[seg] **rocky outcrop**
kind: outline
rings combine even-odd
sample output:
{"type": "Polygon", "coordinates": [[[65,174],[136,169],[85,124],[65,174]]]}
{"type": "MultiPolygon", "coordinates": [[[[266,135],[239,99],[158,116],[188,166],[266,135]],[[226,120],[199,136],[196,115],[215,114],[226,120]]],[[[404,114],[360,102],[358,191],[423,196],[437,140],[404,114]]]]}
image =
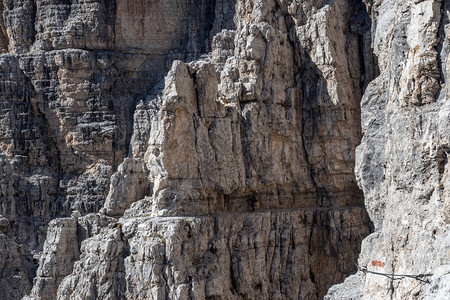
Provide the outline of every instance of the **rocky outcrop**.
{"type": "Polygon", "coordinates": [[[357,246],[352,241],[363,237],[366,219],[364,209],[358,208],[338,211],[330,209],[319,210],[271,211],[248,213],[234,213],[211,217],[155,217],[121,218],[118,222],[82,243],[80,260],[75,263],[73,272],[63,280],[58,289],[58,299],[90,299],[103,298],[120,299],[124,298],[139,299],[196,299],[219,298],[227,299],[286,298],[314,299],[326,292],[325,286],[341,278],[340,274],[351,268],[357,246]],[[344,254],[340,248],[353,249],[344,254]],[[351,215],[352,224],[345,224],[351,215]],[[336,253],[342,253],[336,260],[336,253]]]}
{"type": "MultiPolygon", "coordinates": [[[[366,207],[375,226],[376,231],[364,240],[359,261],[360,268],[372,272],[409,275],[430,274],[419,278],[398,276],[395,280],[371,273],[360,273],[363,299],[446,299],[450,293],[447,282],[450,273],[449,198],[450,183],[449,176],[450,105],[447,79],[449,72],[448,45],[449,24],[448,17],[450,6],[447,1],[366,1],[373,20],[373,46],[379,62],[380,74],[368,87],[362,100],[362,116],[363,138],[356,155],[356,174],[360,185],[364,192],[366,207]]],[[[340,292],[353,288],[345,284],[340,287],[340,292]]]]}
{"type": "Polygon", "coordinates": [[[316,15],[310,7],[301,8],[298,4],[270,2],[237,2],[237,16],[248,16],[239,20],[236,31],[223,30],[213,38],[212,56],[188,64],[176,61],[158,90],[148,96],[137,106],[131,143],[132,156],[144,159],[148,167],[154,201],[153,212],[160,215],[185,214],[211,214],[223,211],[249,211],[248,195],[253,195],[259,209],[298,208],[296,207],[358,205],[361,195],[353,179],[353,150],[359,142],[359,100],[363,85],[361,77],[364,66],[359,60],[371,61],[371,57],[360,57],[361,45],[354,41],[361,37],[356,32],[347,36],[344,29],[352,16],[361,17],[345,2],[325,5],[316,15]],[[304,26],[293,12],[303,9],[310,15],[304,26]],[[317,55],[314,47],[325,50],[317,55]],[[355,64],[352,56],[359,59],[355,64]],[[319,26],[323,32],[318,34],[319,26]]]}
{"type": "Polygon", "coordinates": [[[5,299],[18,299],[30,290],[44,242],[48,224],[55,217],[70,216],[72,211],[77,210],[82,214],[100,211],[109,190],[111,176],[127,155],[132,129],[133,112],[136,99],[152,90],[175,58],[190,59],[208,50],[208,38],[214,31],[212,20],[222,23],[227,14],[227,4],[218,4],[217,9],[223,12],[215,19],[210,17],[216,9],[214,5],[191,3],[187,1],[160,1],[163,12],[178,6],[173,13],[166,13],[163,20],[174,26],[165,26],[153,21],[145,28],[136,26],[142,19],[139,14],[144,12],[150,19],[161,18],[161,11],[149,6],[141,12],[141,1],[127,1],[126,8],[112,1],[0,1],[0,8],[1,71],[0,108],[0,208],[2,261],[0,265],[0,289],[5,299]],[[150,43],[138,45],[148,35],[157,32],[166,43],[150,43]],[[130,29],[125,37],[119,37],[118,30],[127,32],[127,25],[130,29]],[[122,20],[129,22],[134,13],[134,24],[124,24],[122,20]]]}
{"type": "Polygon", "coordinates": [[[52,298],[55,293],[58,286],[64,277],[68,276],[72,271],[72,266],[79,256],[77,224],[77,218],[60,218],[52,221],[48,227],[48,232],[44,246],[44,250],[42,254],[42,258],[40,262],[40,266],[37,272],[37,275],[40,280],[36,281],[34,289],[40,291],[40,295],[42,299],[47,299],[52,298]]]}
{"type": "Polygon", "coordinates": [[[356,271],[355,261],[363,238],[371,232],[371,219],[376,231],[364,240],[358,263],[361,270],[400,274],[433,274],[420,281],[408,277],[398,281],[361,271],[329,291],[329,299],[356,298],[377,299],[438,298],[447,293],[449,237],[448,231],[449,186],[448,167],[450,111],[447,99],[448,5],[445,1],[335,0],[99,1],[98,0],[1,1],[0,34],[0,102],[0,288],[5,299],[97,299],[255,299],[318,299],[325,295],[328,288],[356,271]]]}
{"type": "MultiPolygon", "coordinates": [[[[206,3],[193,5],[185,17],[178,16],[189,6],[188,1],[158,2],[138,10],[130,4],[117,4],[114,43],[118,51],[99,55],[97,50],[84,50],[87,56],[75,56],[82,61],[92,59],[102,71],[114,66],[118,73],[112,73],[108,93],[97,96],[102,100],[113,91],[112,101],[126,97],[137,100],[135,108],[128,103],[120,111],[121,121],[115,126],[124,132],[119,136],[129,140],[128,152],[114,152],[113,161],[105,151],[101,159],[88,151],[82,152],[77,167],[93,160],[73,184],[78,187],[85,176],[104,170],[107,180],[101,186],[109,186],[109,192],[103,194],[101,214],[77,217],[77,236],[80,254],[69,275],[57,273],[50,280],[40,269],[52,255],[50,242],[44,245],[43,255],[29,299],[108,299],[269,298],[292,298],[317,299],[324,295],[328,287],[352,272],[361,239],[371,231],[363,205],[363,199],[354,177],[354,150],[360,139],[359,98],[368,79],[363,74],[373,67],[373,59],[365,41],[370,40],[369,21],[362,4],[356,1],[305,4],[273,1],[217,1],[213,7],[206,3]],[[138,91],[132,81],[121,87],[136,93],[116,91],[123,71],[114,65],[113,61],[137,68],[131,77],[140,83],[146,70],[152,69],[155,80],[169,66],[169,70],[160,82],[147,77],[146,87],[138,91]],[[186,44],[171,44],[180,42],[180,20],[185,20],[190,33],[186,44]],[[173,15],[173,21],[149,22],[174,9],[176,4],[182,8],[173,15]],[[146,66],[137,64],[145,59],[149,60],[146,66]],[[134,118],[124,112],[134,110],[134,118]],[[202,30],[191,30],[202,23],[202,30]],[[147,32],[162,27],[164,31],[147,32]],[[132,33],[123,36],[124,28],[132,33]],[[346,30],[353,21],[352,31],[346,30]]],[[[78,209],[82,215],[100,208],[80,209],[76,200],[64,198],[68,206],[67,211],[78,209]]],[[[92,147],[107,147],[108,143],[92,140],[92,147]]],[[[69,43],[64,31],[57,43],[69,43]]],[[[87,130],[88,139],[91,133],[103,141],[105,137],[87,130]]],[[[84,142],[70,146],[87,147],[84,142]]],[[[73,39],[82,43],[88,39],[73,39]]],[[[63,66],[65,59],[58,59],[63,66]]]]}

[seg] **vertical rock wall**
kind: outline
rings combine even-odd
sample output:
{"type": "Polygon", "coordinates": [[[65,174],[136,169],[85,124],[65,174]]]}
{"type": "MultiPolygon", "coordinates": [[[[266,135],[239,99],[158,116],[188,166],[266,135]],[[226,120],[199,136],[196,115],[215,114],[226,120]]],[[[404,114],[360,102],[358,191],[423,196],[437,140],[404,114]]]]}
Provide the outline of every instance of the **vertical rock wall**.
{"type": "Polygon", "coordinates": [[[361,102],[363,137],[361,145],[357,147],[356,170],[358,181],[364,192],[366,207],[376,231],[364,240],[359,261],[360,267],[372,272],[410,275],[431,274],[416,278],[397,276],[395,280],[371,273],[359,273],[341,286],[334,288],[329,295],[341,300],[345,293],[354,288],[353,282],[359,281],[361,299],[446,299],[450,293],[450,233],[449,229],[450,187],[449,174],[450,108],[448,84],[449,68],[449,1],[386,1],[366,1],[373,21],[373,46],[379,62],[380,74],[368,87],[361,102]]]}
{"type": "Polygon", "coordinates": [[[329,287],[354,271],[361,240],[370,233],[370,223],[353,173],[356,147],[360,141],[360,98],[369,81],[378,73],[370,48],[370,21],[362,2],[354,0],[315,1],[265,1],[241,0],[193,1],[181,0],[159,1],[23,1],[0,1],[1,82],[0,145],[0,248],[0,287],[6,299],[18,299],[27,294],[29,299],[162,299],[321,298],[329,287]]]}
{"type": "MultiPolygon", "coordinates": [[[[145,17],[152,21],[153,26],[137,29],[129,25],[128,40],[124,41],[115,31],[120,27],[123,32],[128,25],[119,23],[124,18],[131,21],[129,17],[140,5],[141,1],[128,1],[128,7],[117,6],[116,1],[1,1],[1,37],[2,43],[1,54],[0,173],[0,208],[2,235],[2,258],[0,289],[5,292],[1,297],[17,299],[30,289],[44,241],[48,223],[55,217],[69,216],[74,209],[83,214],[100,211],[109,189],[110,177],[127,155],[132,131],[133,112],[137,98],[148,93],[164,74],[173,59],[188,59],[208,50],[207,40],[214,24],[204,26],[205,19],[213,20],[215,5],[174,0],[170,6],[160,10],[147,9],[145,17]],[[154,42],[141,45],[132,44],[132,34],[136,35],[135,40],[143,40],[143,32],[156,36],[162,41],[157,50],[154,42]],[[163,26],[155,21],[155,13],[162,17],[174,26],[163,26]],[[202,40],[192,37],[193,33],[199,35],[202,40]]],[[[137,20],[144,19],[135,14],[137,20]]]]}

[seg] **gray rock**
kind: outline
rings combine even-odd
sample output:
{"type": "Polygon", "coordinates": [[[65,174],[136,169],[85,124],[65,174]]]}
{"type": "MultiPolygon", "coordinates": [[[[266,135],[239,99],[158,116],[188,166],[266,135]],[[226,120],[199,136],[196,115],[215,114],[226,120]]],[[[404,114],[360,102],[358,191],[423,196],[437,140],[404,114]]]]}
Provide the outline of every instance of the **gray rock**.
{"type": "MultiPolygon", "coordinates": [[[[40,267],[57,260],[44,244],[47,221],[58,216],[71,216],[78,219],[77,238],[81,253],[78,262],[62,270],[73,270],[70,275],[59,271],[48,278],[37,274],[30,298],[53,298],[59,284],[58,298],[171,297],[218,297],[221,293],[227,297],[321,297],[331,284],[341,280],[355,269],[353,262],[361,240],[370,230],[369,221],[362,207],[363,199],[353,174],[354,149],[359,142],[359,96],[362,92],[364,68],[371,68],[370,49],[358,42],[370,31],[363,5],[353,8],[347,1],[308,3],[268,1],[223,1],[194,3],[187,1],[120,2],[82,1],[63,3],[49,1],[5,6],[5,13],[19,19],[19,13],[35,13],[35,23],[22,26],[34,34],[30,41],[6,31],[9,55],[4,55],[9,76],[20,76],[22,86],[5,93],[5,98],[12,94],[25,104],[31,125],[41,130],[27,139],[34,143],[23,143],[26,139],[6,126],[4,143],[5,167],[21,153],[22,178],[28,178],[20,204],[36,203],[27,196],[45,200],[40,211],[33,209],[37,218],[45,216],[35,244],[24,247],[23,252],[40,254],[40,267]],[[216,259],[224,262],[223,271],[192,262],[192,252],[185,253],[186,267],[181,260],[172,261],[176,251],[155,243],[116,233],[130,219],[139,227],[139,221],[150,216],[172,228],[188,216],[208,220],[207,231],[225,230],[223,234],[198,239],[198,244],[219,240],[216,259]],[[259,259],[258,265],[267,272],[258,283],[249,277],[254,268],[247,254],[231,259],[225,248],[235,246],[235,241],[224,240],[224,236],[235,237],[242,229],[225,229],[234,218],[245,221],[257,235],[260,229],[271,233],[258,236],[258,255],[270,256],[272,244],[286,234],[283,226],[301,226],[290,222],[306,222],[293,236],[308,234],[310,238],[285,243],[273,259],[259,259]],[[127,262],[135,257],[128,252],[138,240],[155,258],[170,257],[164,264],[182,270],[197,268],[199,287],[189,288],[189,278],[177,283],[168,282],[161,261],[141,264],[158,279],[151,292],[145,290],[147,273],[135,273],[127,262]],[[281,227],[264,224],[252,211],[262,211],[281,227]],[[122,219],[114,227],[112,219],[103,216],[98,220],[85,214],[97,212],[122,219]],[[11,141],[19,141],[20,149],[11,148],[11,141]],[[291,268],[296,275],[287,274],[285,268],[291,268]],[[308,267],[302,261],[311,255],[308,267]],[[104,249],[103,238],[111,245],[104,249]],[[275,221],[282,217],[292,221],[275,221]],[[278,256],[290,260],[282,263],[278,256]]],[[[10,186],[5,199],[17,202],[15,178],[4,177],[5,186],[10,186]]],[[[7,224],[9,240],[15,240],[19,229],[7,224]]],[[[17,113],[4,111],[5,120],[16,120],[17,113]]],[[[187,239],[182,233],[165,239],[187,239]]],[[[19,209],[16,216],[21,219],[26,210],[19,209]]],[[[35,228],[37,221],[33,219],[27,228],[35,228]]],[[[58,230],[49,228],[48,238],[58,230]]],[[[24,270],[25,274],[33,274],[33,268],[24,270]]],[[[7,220],[12,214],[1,211],[7,220]]],[[[1,278],[10,279],[9,270],[1,278]]],[[[29,286],[18,294],[28,293],[29,286]]]]}
{"type": "Polygon", "coordinates": [[[333,254],[344,248],[351,248],[355,238],[365,236],[365,213],[362,208],[351,208],[338,211],[332,209],[320,210],[291,210],[225,214],[213,217],[123,217],[111,228],[103,228],[100,233],[82,242],[80,260],[75,263],[72,274],[66,277],[59,286],[57,299],[96,299],[100,298],[117,299],[192,299],[220,298],[225,299],[287,298],[314,299],[325,293],[327,285],[341,278],[338,274],[347,272],[355,258],[355,253],[351,251],[343,253],[337,261],[333,254]],[[352,225],[346,223],[351,215],[352,225]]]}
{"type": "MultiPolygon", "coordinates": [[[[359,262],[361,268],[380,273],[413,275],[431,274],[420,279],[407,277],[395,280],[371,273],[362,274],[362,299],[447,299],[449,294],[448,286],[444,282],[448,281],[448,269],[450,248],[449,221],[450,189],[448,156],[450,143],[448,87],[446,83],[448,75],[448,14],[450,7],[448,1],[367,1],[373,19],[374,33],[373,46],[379,62],[380,74],[369,86],[362,99],[362,115],[363,139],[356,152],[356,174],[359,183],[364,192],[366,208],[377,230],[363,241],[359,262]]],[[[341,290],[349,290],[345,283],[341,290]]]]}
{"type": "Polygon", "coordinates": [[[327,294],[324,298],[324,300],[353,300],[362,299],[363,295],[363,282],[362,273],[357,273],[348,277],[347,277],[343,283],[332,286],[327,292],[327,294]]]}
{"type": "Polygon", "coordinates": [[[281,299],[320,299],[330,287],[356,271],[356,256],[361,270],[403,274],[431,274],[425,282],[407,278],[398,281],[361,271],[328,291],[327,299],[444,299],[448,291],[450,184],[448,157],[450,150],[450,108],[447,85],[449,65],[448,16],[450,5],[446,1],[342,0],[237,0],[195,1],[4,0],[0,2],[0,292],[0,299],[281,299]]]}

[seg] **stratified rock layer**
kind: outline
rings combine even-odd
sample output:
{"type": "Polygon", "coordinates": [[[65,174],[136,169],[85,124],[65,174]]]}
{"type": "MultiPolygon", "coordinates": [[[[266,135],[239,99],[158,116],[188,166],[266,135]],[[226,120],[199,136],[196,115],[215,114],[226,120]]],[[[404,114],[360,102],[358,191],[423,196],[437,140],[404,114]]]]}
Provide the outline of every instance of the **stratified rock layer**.
{"type": "Polygon", "coordinates": [[[370,20],[361,0],[311,1],[256,1],[250,0],[184,1],[22,0],[1,2],[0,35],[0,67],[2,71],[0,97],[0,216],[0,256],[0,297],[38,299],[176,299],[321,298],[329,287],[354,271],[361,240],[370,233],[370,222],[363,206],[363,198],[354,175],[355,148],[360,141],[360,98],[369,81],[378,73],[370,48],[370,20]]]}

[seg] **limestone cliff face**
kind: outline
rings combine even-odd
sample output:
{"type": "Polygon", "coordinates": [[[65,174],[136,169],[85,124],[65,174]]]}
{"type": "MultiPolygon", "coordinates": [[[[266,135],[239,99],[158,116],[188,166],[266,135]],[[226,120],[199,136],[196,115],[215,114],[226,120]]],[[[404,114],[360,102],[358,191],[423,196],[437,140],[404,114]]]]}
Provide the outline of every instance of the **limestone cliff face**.
{"type": "Polygon", "coordinates": [[[359,273],[345,284],[330,291],[331,299],[342,299],[345,294],[357,286],[362,299],[446,299],[450,294],[450,218],[450,184],[448,159],[450,151],[450,107],[448,82],[450,61],[448,55],[450,48],[448,38],[450,33],[449,14],[450,4],[446,1],[366,1],[372,18],[373,44],[379,63],[380,75],[370,83],[362,99],[362,117],[363,139],[356,152],[356,174],[360,185],[364,192],[366,208],[377,230],[363,241],[359,266],[375,272],[413,275],[432,274],[419,279],[407,278],[393,280],[379,275],[359,273]],[[382,266],[372,264],[373,260],[383,262],[382,266]]]}
{"type": "Polygon", "coordinates": [[[359,102],[363,89],[375,71],[370,48],[370,21],[361,1],[193,1],[181,0],[159,1],[23,1],[1,1],[0,38],[1,54],[1,187],[0,286],[3,299],[18,299],[28,294],[33,299],[88,299],[287,298],[317,299],[326,293],[327,288],[355,270],[354,264],[362,238],[370,233],[370,222],[363,206],[363,198],[353,174],[356,146],[361,139],[359,102]]]}
{"type": "MultiPolygon", "coordinates": [[[[19,298],[30,289],[45,238],[48,222],[55,217],[69,216],[74,209],[83,214],[99,211],[108,193],[111,176],[128,153],[132,129],[133,113],[136,99],[151,91],[175,58],[186,60],[208,50],[208,38],[214,31],[215,5],[177,1],[148,2],[143,9],[141,1],[116,2],[112,1],[1,1],[1,59],[0,165],[1,241],[0,289],[5,299],[19,298]],[[151,20],[151,24],[141,24],[144,12],[151,20]],[[150,37],[161,41],[156,43],[150,37]],[[165,26],[161,20],[171,25],[165,26]]],[[[232,6],[217,5],[218,10],[232,12],[232,6]]],[[[219,15],[216,20],[225,24],[219,15]]]]}
{"type": "MultiPolygon", "coordinates": [[[[397,271],[420,271],[421,262],[407,270],[409,255],[430,255],[430,269],[446,263],[438,251],[448,251],[448,197],[447,162],[449,117],[445,113],[446,41],[446,3],[438,1],[410,1],[296,0],[147,0],[113,1],[85,0],[7,1],[0,1],[0,136],[0,290],[2,299],[142,299],[320,299],[329,287],[353,273],[363,238],[371,233],[371,218],[377,231],[364,242],[359,264],[364,267],[374,258],[385,261],[397,271]],[[411,252],[405,247],[422,239],[431,229],[433,241],[411,252]],[[421,205],[407,205],[413,199],[421,205]],[[403,240],[403,231],[411,233],[403,240]]],[[[363,287],[367,297],[400,297],[410,292],[408,284],[400,283],[396,293],[391,287],[377,295],[378,277],[367,276],[363,287]]],[[[421,294],[443,293],[437,280],[438,289],[419,285],[421,294]]]]}

